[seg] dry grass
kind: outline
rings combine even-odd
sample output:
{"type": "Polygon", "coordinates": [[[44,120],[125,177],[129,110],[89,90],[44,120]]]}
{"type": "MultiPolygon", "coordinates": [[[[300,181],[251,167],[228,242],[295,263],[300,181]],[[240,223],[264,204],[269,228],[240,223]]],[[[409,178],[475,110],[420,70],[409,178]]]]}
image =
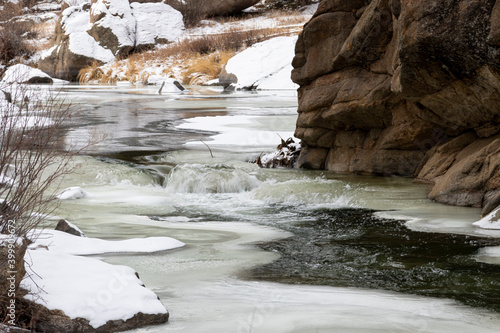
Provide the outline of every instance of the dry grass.
{"type": "Polygon", "coordinates": [[[216,52],[206,55],[202,55],[198,54],[197,56],[190,60],[186,70],[182,74],[182,81],[184,84],[197,85],[202,84],[218,77],[224,66],[230,58],[234,56],[236,52],[232,51],[223,51],[221,52],[216,52]]]}
{"type": "Polygon", "coordinates": [[[105,71],[100,67],[101,63],[94,61],[92,65],[81,70],[80,71],[77,78],[80,83],[86,83],[92,81],[97,81],[103,83],[115,83],[116,81],[112,74],[113,73],[111,69],[105,71]]]}
{"type": "Polygon", "coordinates": [[[239,51],[254,44],[271,38],[276,36],[288,34],[289,30],[280,28],[264,28],[266,29],[248,30],[241,31],[235,30],[231,30],[227,32],[219,34],[206,35],[191,39],[187,39],[180,42],[174,43],[160,49],[156,49],[152,51],[143,53],[133,54],[129,59],[146,61],[154,59],[158,59],[171,57],[184,58],[199,54],[203,55],[216,52],[239,51]]]}

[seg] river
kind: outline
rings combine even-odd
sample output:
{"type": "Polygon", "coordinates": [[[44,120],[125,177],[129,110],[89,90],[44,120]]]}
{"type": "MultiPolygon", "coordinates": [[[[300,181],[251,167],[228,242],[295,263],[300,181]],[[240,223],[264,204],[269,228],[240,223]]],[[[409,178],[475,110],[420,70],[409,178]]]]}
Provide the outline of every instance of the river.
{"type": "Polygon", "coordinates": [[[79,170],[64,179],[62,187],[80,186],[91,195],[83,199],[63,201],[56,214],[78,225],[88,236],[109,239],[155,236],[171,236],[187,244],[185,248],[146,255],[100,255],[105,262],[130,266],[138,271],[143,282],[159,296],[171,314],[170,323],[132,331],[141,332],[497,332],[500,324],[500,258],[484,253],[483,248],[500,245],[500,231],[477,229],[470,224],[479,218],[479,209],[444,206],[425,199],[428,187],[406,178],[388,177],[344,176],[323,172],[288,169],[262,169],[248,161],[262,153],[270,151],[284,138],[291,136],[295,126],[297,99],[295,91],[272,91],[223,93],[219,88],[190,87],[188,93],[158,95],[155,87],[115,86],[64,86],[64,93],[81,109],[65,139],[66,147],[79,148],[92,135],[101,139],[86,155],[75,158],[79,170]]]}

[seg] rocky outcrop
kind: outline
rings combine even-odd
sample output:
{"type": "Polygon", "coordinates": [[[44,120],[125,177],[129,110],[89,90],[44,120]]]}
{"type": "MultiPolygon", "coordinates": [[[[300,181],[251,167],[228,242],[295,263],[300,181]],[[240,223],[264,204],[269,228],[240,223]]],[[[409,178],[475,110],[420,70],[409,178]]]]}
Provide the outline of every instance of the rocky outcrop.
{"type": "Polygon", "coordinates": [[[342,173],[413,176],[420,180],[434,184],[429,196],[440,202],[456,205],[484,207],[483,213],[487,213],[500,203],[500,63],[498,59],[500,43],[500,0],[462,0],[452,1],[430,0],[355,0],[351,1],[323,0],[318,9],[299,37],[293,62],[292,79],[300,85],[297,127],[295,135],[302,140],[304,146],[299,161],[299,167],[322,168],[342,173]]]}
{"type": "Polygon", "coordinates": [[[100,64],[112,62],[117,58],[122,57],[135,50],[147,48],[159,43],[164,43],[175,40],[183,33],[184,27],[182,19],[182,14],[168,5],[161,3],[134,3],[130,4],[126,1],[116,0],[92,0],[90,4],[86,3],[64,9],[55,29],[55,45],[43,56],[39,63],[39,68],[51,76],[73,81],[77,79],[79,71],[95,62],[100,64]]]}
{"type": "MultiPolygon", "coordinates": [[[[227,15],[239,12],[258,3],[261,0],[220,0],[216,1],[196,0],[166,0],[164,2],[169,4],[176,9],[183,13],[183,15],[191,16],[206,17],[222,15],[227,15]]],[[[148,2],[148,0],[144,0],[140,2],[148,2]]],[[[129,0],[134,1],[136,0],[129,0]]]]}

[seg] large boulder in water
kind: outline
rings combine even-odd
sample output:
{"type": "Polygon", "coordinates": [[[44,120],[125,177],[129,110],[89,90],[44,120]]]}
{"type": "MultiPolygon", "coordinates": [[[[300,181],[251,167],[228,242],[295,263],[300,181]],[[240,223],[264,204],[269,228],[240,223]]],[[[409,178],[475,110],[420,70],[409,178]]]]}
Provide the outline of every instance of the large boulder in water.
{"type": "Polygon", "coordinates": [[[184,26],[181,13],[170,6],[162,3],[136,3],[130,4],[126,1],[114,0],[92,0],[91,4],[86,3],[66,8],[62,13],[61,18],[56,26],[55,36],[55,45],[42,56],[38,67],[51,76],[74,81],[77,77],[80,70],[96,62],[100,64],[112,62],[118,57],[122,57],[134,50],[153,46],[158,43],[164,43],[173,41],[180,37],[184,30],[184,26]]]}
{"type": "Polygon", "coordinates": [[[483,207],[486,213],[500,203],[500,1],[379,0],[360,0],[352,1],[322,0],[312,20],[307,23],[296,44],[292,78],[299,86],[299,113],[295,136],[301,139],[305,148],[298,163],[307,166],[315,165],[341,173],[353,173],[412,176],[434,185],[429,196],[440,202],[457,205],[483,207]]]}

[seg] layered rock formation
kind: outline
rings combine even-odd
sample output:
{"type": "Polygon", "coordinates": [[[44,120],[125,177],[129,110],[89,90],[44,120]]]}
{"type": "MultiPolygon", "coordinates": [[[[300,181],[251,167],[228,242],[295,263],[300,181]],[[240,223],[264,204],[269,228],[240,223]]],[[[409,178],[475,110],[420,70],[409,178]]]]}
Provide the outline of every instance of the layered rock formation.
{"type": "Polygon", "coordinates": [[[483,207],[483,214],[500,205],[500,0],[461,0],[453,1],[431,0],[323,0],[310,22],[306,25],[297,42],[292,79],[299,84],[299,115],[295,135],[302,140],[305,146],[300,155],[299,166],[306,168],[325,169],[340,173],[351,173],[410,176],[434,184],[429,197],[440,202],[456,205],[483,207]]]}

